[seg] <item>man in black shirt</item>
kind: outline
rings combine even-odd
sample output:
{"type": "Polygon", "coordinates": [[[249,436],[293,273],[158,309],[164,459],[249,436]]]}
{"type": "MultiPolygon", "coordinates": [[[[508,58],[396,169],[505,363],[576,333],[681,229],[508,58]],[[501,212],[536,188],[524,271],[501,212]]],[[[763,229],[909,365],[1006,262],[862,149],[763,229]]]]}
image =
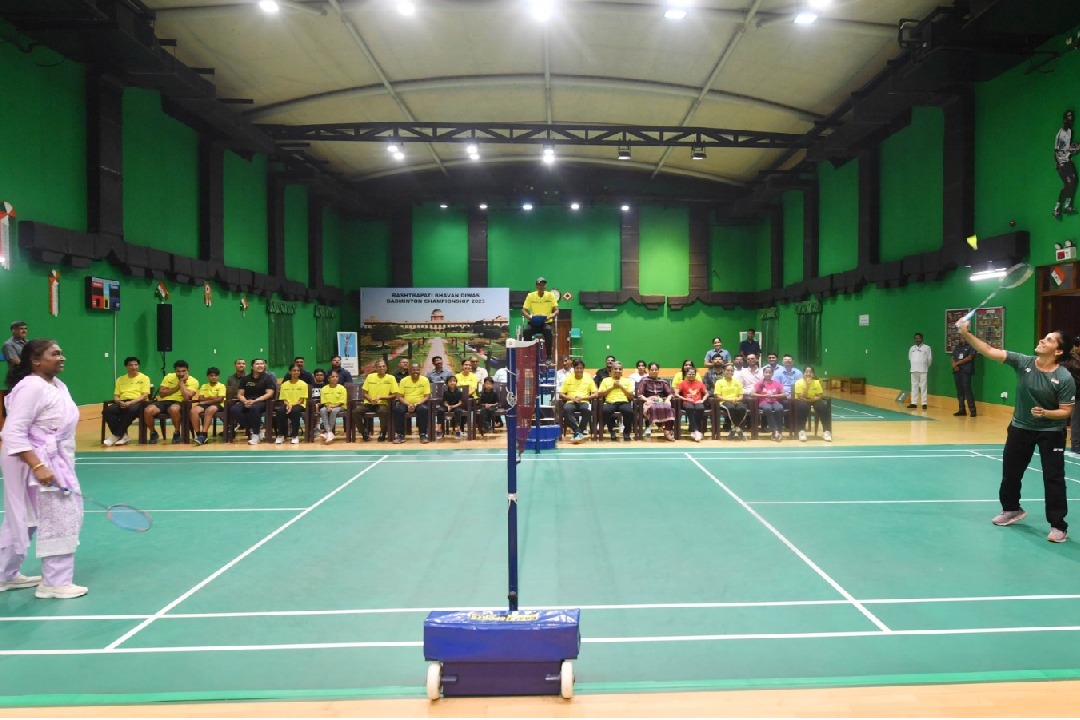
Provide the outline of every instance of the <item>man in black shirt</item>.
{"type": "Polygon", "coordinates": [[[598,386],[603,379],[609,377],[612,366],[615,361],[615,357],[612,355],[607,355],[605,361],[605,367],[598,370],[594,377],[594,383],[598,386]]]}
{"type": "Polygon", "coordinates": [[[234,404],[230,409],[230,418],[247,431],[249,436],[248,443],[256,446],[262,439],[261,425],[267,402],[273,397],[276,390],[276,383],[266,372],[266,361],[262,358],[254,358],[252,364],[252,374],[243,378],[238,389],[237,398],[240,402],[234,404]]]}
{"type": "MultiPolygon", "coordinates": [[[[331,371],[337,370],[339,383],[342,384],[353,382],[353,378],[350,371],[342,367],[342,359],[340,355],[334,355],[331,359],[331,371]]],[[[330,375],[328,371],[327,376],[330,375]]]]}

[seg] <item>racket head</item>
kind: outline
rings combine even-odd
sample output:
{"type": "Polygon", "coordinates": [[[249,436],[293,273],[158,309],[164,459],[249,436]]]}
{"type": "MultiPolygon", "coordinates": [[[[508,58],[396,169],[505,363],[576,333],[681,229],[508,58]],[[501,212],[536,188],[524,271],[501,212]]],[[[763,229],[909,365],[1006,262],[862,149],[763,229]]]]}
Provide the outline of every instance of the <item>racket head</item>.
{"type": "Polygon", "coordinates": [[[151,528],[153,523],[152,518],[147,512],[126,504],[117,504],[109,507],[106,512],[107,519],[120,529],[132,532],[146,532],[151,528]]]}
{"type": "Polygon", "coordinates": [[[1026,263],[1019,263],[1009,268],[1004,276],[1000,279],[1000,289],[1006,289],[1015,288],[1030,278],[1034,271],[1034,267],[1026,263]]]}

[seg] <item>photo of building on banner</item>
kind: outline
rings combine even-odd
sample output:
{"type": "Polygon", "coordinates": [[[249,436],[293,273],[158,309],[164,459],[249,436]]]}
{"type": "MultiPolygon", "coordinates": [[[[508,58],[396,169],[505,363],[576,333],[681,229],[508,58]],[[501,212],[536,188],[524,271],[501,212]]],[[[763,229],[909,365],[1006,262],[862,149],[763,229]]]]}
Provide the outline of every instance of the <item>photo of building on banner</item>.
{"type": "Polygon", "coordinates": [[[493,376],[506,365],[506,344],[509,328],[509,288],[365,288],[361,290],[360,307],[362,321],[357,352],[361,373],[371,372],[376,360],[386,357],[389,373],[394,373],[402,357],[421,364],[421,375],[434,369],[433,357],[443,358],[443,368],[458,373],[464,360],[475,358],[478,362],[473,371],[482,370],[493,376]]]}

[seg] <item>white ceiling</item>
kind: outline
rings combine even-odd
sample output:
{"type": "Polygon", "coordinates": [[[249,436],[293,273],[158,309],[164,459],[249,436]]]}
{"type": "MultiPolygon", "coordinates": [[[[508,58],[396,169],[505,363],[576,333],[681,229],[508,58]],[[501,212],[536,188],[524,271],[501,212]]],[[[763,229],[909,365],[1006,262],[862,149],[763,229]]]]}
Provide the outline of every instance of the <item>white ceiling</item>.
{"type": "MultiPolygon", "coordinates": [[[[812,26],[795,26],[790,20],[799,3],[791,0],[692,0],[684,21],[664,20],[662,0],[556,0],[556,15],[544,25],[530,17],[525,0],[418,0],[415,16],[400,16],[391,0],[293,0],[274,16],[262,12],[254,1],[146,0],[157,15],[156,36],[177,39],[176,56],[190,67],[212,67],[219,98],[251,98],[255,104],[239,106],[252,122],[289,125],[356,122],[583,123],[688,126],[803,134],[898,55],[897,28],[899,18],[922,18],[939,3],[935,0],[833,0],[812,26]]],[[[393,161],[381,143],[318,143],[306,151],[349,179],[358,180],[467,164],[463,144],[408,145],[405,162],[393,161]]],[[[750,181],[779,156],[782,150],[710,149],[706,160],[692,162],[687,148],[634,148],[630,167],[688,175],[739,185],[750,181]]],[[[482,147],[482,163],[540,162],[540,148],[533,145],[490,145],[482,147]]],[[[609,147],[560,146],[558,158],[593,164],[614,164],[614,149],[609,147]]]]}

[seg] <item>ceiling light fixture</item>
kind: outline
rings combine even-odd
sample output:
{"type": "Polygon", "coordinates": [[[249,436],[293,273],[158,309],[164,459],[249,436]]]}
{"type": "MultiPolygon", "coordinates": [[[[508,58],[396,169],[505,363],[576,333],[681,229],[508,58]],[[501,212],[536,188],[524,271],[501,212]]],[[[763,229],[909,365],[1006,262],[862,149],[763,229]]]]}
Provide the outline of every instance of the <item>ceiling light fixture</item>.
{"type": "Polygon", "coordinates": [[[522,209],[525,211],[531,211],[533,208],[533,204],[529,202],[525,202],[524,204],[523,202],[522,209]]]}
{"type": "Polygon", "coordinates": [[[818,17],[817,13],[811,10],[803,9],[796,13],[793,19],[793,23],[797,25],[808,25],[814,23],[818,17]]]}
{"type": "Polygon", "coordinates": [[[486,203],[480,203],[479,206],[478,206],[480,210],[487,210],[488,208],[488,204],[486,203]]]}
{"type": "Polygon", "coordinates": [[[529,11],[533,18],[539,22],[547,22],[553,16],[555,8],[555,0],[528,0],[529,11]]]}
{"type": "Polygon", "coordinates": [[[405,158],[405,153],[399,149],[393,155],[394,159],[398,161],[403,161],[405,158]]]}
{"type": "Polygon", "coordinates": [[[706,154],[705,150],[703,146],[693,146],[691,153],[691,160],[702,160],[706,159],[706,154]]]}
{"type": "Polygon", "coordinates": [[[811,9],[818,10],[822,10],[828,8],[831,4],[832,0],[808,0],[807,4],[811,9]]]}
{"type": "Polygon", "coordinates": [[[570,209],[574,211],[576,211],[580,209],[580,203],[576,202],[572,202],[570,205],[570,209]]]}
{"type": "Polygon", "coordinates": [[[555,150],[553,145],[543,145],[543,154],[542,158],[544,163],[551,164],[555,162],[555,150]]]}
{"type": "Polygon", "coordinates": [[[685,8],[685,3],[680,0],[669,0],[666,6],[664,14],[664,19],[675,20],[680,20],[685,19],[687,12],[685,8]]]}
{"type": "Polygon", "coordinates": [[[404,16],[410,16],[414,15],[416,11],[416,4],[410,0],[398,0],[395,4],[398,13],[404,16]]]}
{"type": "Polygon", "coordinates": [[[629,146],[618,146],[618,160],[631,160],[631,152],[629,146]]]}
{"type": "Polygon", "coordinates": [[[1004,277],[1007,274],[1007,270],[1003,268],[999,269],[994,269],[991,264],[989,268],[982,270],[973,272],[970,277],[970,281],[975,282],[985,280],[996,279],[1004,277]]]}
{"type": "Polygon", "coordinates": [[[621,206],[621,211],[624,212],[629,212],[631,208],[629,204],[624,204],[622,205],[621,206]]]}
{"type": "Polygon", "coordinates": [[[440,203],[439,207],[442,209],[446,209],[450,206],[446,203],[440,203]]]}
{"type": "Polygon", "coordinates": [[[387,145],[387,150],[391,155],[395,155],[401,151],[401,145],[395,142],[392,142],[387,145]]]}
{"type": "Polygon", "coordinates": [[[276,0],[259,0],[258,4],[261,10],[267,13],[276,13],[280,11],[280,7],[276,0]]]}

